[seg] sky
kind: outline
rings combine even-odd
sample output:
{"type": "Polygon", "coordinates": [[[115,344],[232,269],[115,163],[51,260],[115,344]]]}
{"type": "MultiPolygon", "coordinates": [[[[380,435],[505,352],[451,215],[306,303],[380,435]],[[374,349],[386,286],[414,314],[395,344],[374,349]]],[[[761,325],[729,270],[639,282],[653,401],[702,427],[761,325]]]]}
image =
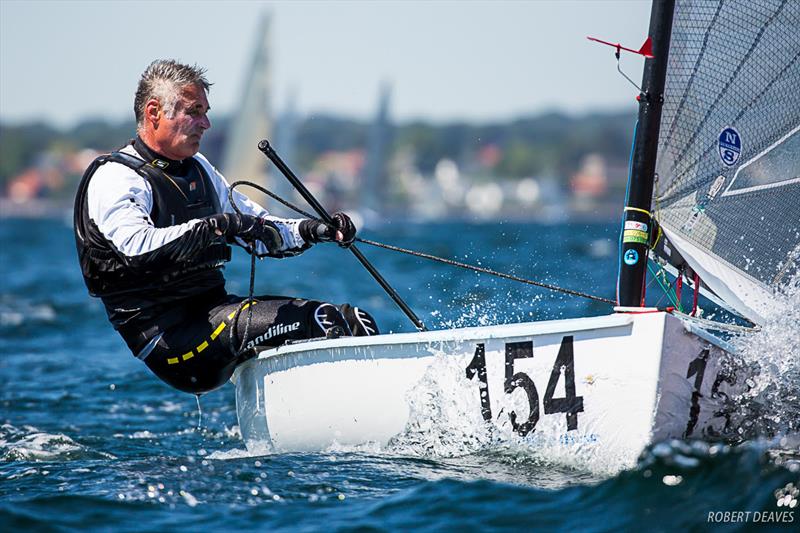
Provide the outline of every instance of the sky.
{"type": "MultiPolygon", "coordinates": [[[[637,0],[527,1],[502,2],[466,1],[326,1],[140,1],[0,0],[0,122],[15,123],[41,119],[65,128],[87,119],[131,120],[133,95],[141,72],[155,58],[171,58],[204,66],[213,85],[210,96],[213,113],[228,114],[236,108],[256,40],[257,21],[263,12],[271,15],[272,109],[280,113],[292,95],[300,114],[333,113],[364,119],[375,114],[381,83],[391,86],[391,116],[398,121],[413,120],[490,122],[555,110],[578,114],[590,111],[636,110],[635,89],[617,73],[613,49],[586,40],[588,34],[638,49],[648,34],[650,2],[637,0]]],[[[629,53],[622,58],[622,69],[638,83],[644,60],[629,53]]]]}

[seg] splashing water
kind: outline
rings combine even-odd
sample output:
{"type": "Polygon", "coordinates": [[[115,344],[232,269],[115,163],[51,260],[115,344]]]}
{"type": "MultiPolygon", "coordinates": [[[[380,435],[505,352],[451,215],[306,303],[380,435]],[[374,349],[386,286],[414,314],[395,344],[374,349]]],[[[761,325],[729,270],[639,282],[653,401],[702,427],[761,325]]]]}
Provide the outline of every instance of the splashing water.
{"type": "Polygon", "coordinates": [[[751,439],[761,436],[800,434],[800,327],[800,273],[788,283],[777,297],[773,309],[758,333],[733,339],[732,343],[740,354],[745,364],[754,371],[748,383],[751,389],[739,399],[739,408],[744,420],[740,432],[743,439],[751,439]]]}
{"type": "Polygon", "coordinates": [[[409,418],[405,430],[389,442],[389,449],[402,454],[441,457],[454,457],[466,455],[480,450],[490,442],[488,429],[482,417],[479,402],[479,383],[466,378],[460,360],[443,353],[436,355],[420,381],[408,392],[409,418]]]}
{"type": "MultiPolygon", "coordinates": [[[[53,308],[55,317],[43,309],[39,318],[23,313],[21,325],[17,316],[0,317],[3,386],[0,403],[0,521],[5,530],[175,530],[202,523],[209,530],[528,530],[534,527],[565,530],[708,530],[708,512],[719,510],[794,511],[793,532],[800,518],[796,494],[800,465],[795,454],[781,453],[774,463],[772,441],[730,447],[683,451],[685,443],[651,449],[639,464],[612,477],[592,475],[537,456],[531,444],[518,437],[507,445],[495,445],[503,431],[488,432],[480,418],[462,421],[460,438],[445,434],[454,426],[431,422],[433,434],[403,448],[410,456],[368,447],[333,447],[321,453],[246,453],[237,427],[232,386],[202,397],[203,429],[196,431],[197,414],[191,397],[167,388],[132,357],[108,323],[100,302],[89,300],[75,260],[72,229],[59,222],[5,220],[0,226],[0,257],[15,268],[3,288],[9,299],[0,302],[0,312],[18,313],[20,301],[53,308]],[[30,460],[11,455],[39,450],[54,452],[51,460],[30,460]],[[434,448],[453,457],[433,457],[434,448]]],[[[539,272],[553,272],[552,282],[599,292],[615,274],[616,261],[599,261],[566,246],[610,235],[615,243],[619,225],[509,226],[523,238],[498,240],[495,225],[471,226],[466,239],[463,224],[392,225],[376,239],[436,252],[439,241],[453,244],[440,254],[460,258],[469,250],[519,250],[514,255],[540,262],[515,273],[534,279],[539,272]]],[[[565,318],[608,313],[607,308],[527,289],[512,293],[511,286],[482,277],[441,274],[441,290],[419,291],[420,281],[442,271],[438,267],[376,257],[377,265],[423,316],[435,310],[442,321],[458,319],[472,302],[476,319],[496,304],[497,321],[524,321],[532,310],[537,318],[565,318]],[[523,305],[541,293],[541,299],[528,310],[523,305]]],[[[334,247],[269,265],[270,276],[260,276],[264,293],[275,287],[293,287],[298,295],[328,294],[333,301],[363,302],[389,330],[408,331],[409,325],[356,269],[327,269],[341,251],[334,247]],[[299,277],[296,272],[319,272],[299,277]]],[[[463,366],[436,359],[451,375],[427,376],[431,389],[417,391],[416,419],[420,428],[425,422],[425,395],[452,389],[478,404],[477,385],[466,380],[463,366]]],[[[229,266],[229,284],[248,278],[249,260],[240,253],[229,266]]],[[[509,272],[514,266],[510,253],[497,253],[489,267],[509,272]]],[[[774,339],[777,353],[796,353],[796,347],[774,339]]],[[[798,449],[800,441],[781,436],[781,447],[798,449]]],[[[757,530],[776,530],[767,524],[757,530]]]]}
{"type": "Polygon", "coordinates": [[[571,435],[567,442],[562,431],[554,428],[541,427],[522,438],[513,427],[508,413],[517,412],[522,418],[528,407],[523,393],[505,395],[499,401],[498,417],[489,424],[483,419],[480,403],[481,394],[485,394],[477,378],[468,379],[465,374],[463,361],[449,354],[440,353],[435,355],[421,380],[408,392],[409,418],[403,432],[391,439],[385,452],[408,456],[435,458],[461,458],[477,454],[503,464],[519,465],[529,463],[576,470],[597,475],[613,475],[619,471],[624,462],[604,449],[593,434],[571,435]]]}
{"type": "Polygon", "coordinates": [[[486,300],[482,294],[471,293],[456,299],[453,303],[448,305],[448,309],[457,308],[461,311],[456,318],[444,318],[443,313],[437,310],[431,312],[431,316],[438,321],[437,328],[446,329],[454,329],[468,327],[485,326],[524,321],[531,321],[537,319],[536,307],[544,298],[540,295],[521,299],[519,292],[510,291],[500,298],[496,297],[491,300],[486,300]]]}

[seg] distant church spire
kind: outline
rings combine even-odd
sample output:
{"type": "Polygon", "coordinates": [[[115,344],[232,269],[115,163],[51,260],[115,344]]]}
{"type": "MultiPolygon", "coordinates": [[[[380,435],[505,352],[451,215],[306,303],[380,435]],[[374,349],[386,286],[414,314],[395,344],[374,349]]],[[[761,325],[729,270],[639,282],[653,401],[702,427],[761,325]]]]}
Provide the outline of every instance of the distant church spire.
{"type": "Polygon", "coordinates": [[[392,133],[389,110],[391,95],[391,85],[385,81],[380,87],[378,107],[374,120],[369,133],[364,176],[361,191],[361,206],[375,212],[381,212],[386,204],[389,186],[388,180],[387,165],[392,138],[392,133]]]}
{"type": "MultiPolygon", "coordinates": [[[[259,140],[270,137],[272,121],[270,101],[272,90],[270,47],[270,34],[271,16],[263,11],[259,20],[253,54],[237,110],[229,127],[224,151],[222,171],[230,182],[244,179],[266,186],[267,178],[268,161],[257,148],[259,140]]],[[[254,191],[243,190],[247,195],[252,195],[254,191]]]]}

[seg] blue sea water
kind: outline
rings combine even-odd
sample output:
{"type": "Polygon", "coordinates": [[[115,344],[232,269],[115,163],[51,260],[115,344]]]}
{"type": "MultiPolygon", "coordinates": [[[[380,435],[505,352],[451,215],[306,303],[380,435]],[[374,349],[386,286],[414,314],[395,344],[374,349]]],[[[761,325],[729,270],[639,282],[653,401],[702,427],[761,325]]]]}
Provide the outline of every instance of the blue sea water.
{"type": "MultiPolygon", "coordinates": [[[[645,451],[634,469],[612,473],[589,472],[517,450],[490,449],[441,457],[362,449],[334,449],[321,453],[255,455],[246,451],[238,433],[233,387],[229,385],[200,399],[171,390],[132,357],[106,320],[101,304],[87,295],[78,270],[70,224],[62,220],[0,220],[0,528],[4,530],[198,531],[505,530],[669,531],[676,530],[800,530],[800,466],[796,425],[780,425],[798,414],[797,334],[770,333],[756,344],[767,364],[759,396],[748,400],[759,421],[771,420],[770,437],[758,437],[759,423],[751,422],[750,440],[734,446],[682,441],[659,443],[645,451]]],[[[365,237],[611,298],[615,290],[617,225],[611,224],[435,224],[390,224],[364,233],[365,237]]],[[[607,306],[382,250],[361,248],[430,328],[438,328],[596,315],[610,312],[607,306]]],[[[298,258],[258,262],[256,292],[303,296],[361,305],[374,313],[385,331],[413,331],[413,327],[347,252],[331,245],[320,245],[298,258]]],[[[247,293],[249,260],[240,252],[226,271],[229,292],[247,293]]]]}

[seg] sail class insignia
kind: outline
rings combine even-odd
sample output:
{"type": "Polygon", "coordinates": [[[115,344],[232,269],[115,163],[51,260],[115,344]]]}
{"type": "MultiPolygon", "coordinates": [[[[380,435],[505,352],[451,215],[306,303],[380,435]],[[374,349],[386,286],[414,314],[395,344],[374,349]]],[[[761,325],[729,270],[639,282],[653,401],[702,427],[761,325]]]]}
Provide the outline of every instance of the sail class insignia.
{"type": "Polygon", "coordinates": [[[718,143],[718,147],[721,160],[727,166],[732,166],[736,164],[740,156],[742,149],[741,137],[736,129],[732,127],[726,127],[720,134],[718,143]]]}

